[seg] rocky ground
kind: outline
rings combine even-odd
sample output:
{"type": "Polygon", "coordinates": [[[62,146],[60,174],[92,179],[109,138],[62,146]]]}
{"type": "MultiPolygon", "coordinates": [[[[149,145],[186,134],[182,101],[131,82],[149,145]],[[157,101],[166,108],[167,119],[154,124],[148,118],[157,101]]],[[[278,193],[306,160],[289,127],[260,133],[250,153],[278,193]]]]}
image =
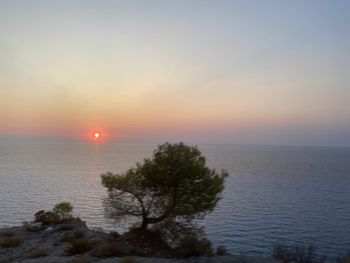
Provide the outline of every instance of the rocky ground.
{"type": "Polygon", "coordinates": [[[53,263],[87,263],[91,262],[110,263],[207,263],[215,262],[222,263],[275,263],[276,261],[270,258],[238,256],[229,255],[225,256],[203,257],[196,257],[184,259],[162,258],[161,257],[168,254],[168,248],[162,242],[152,235],[146,235],[139,237],[139,233],[131,233],[121,236],[116,233],[109,234],[99,231],[92,230],[87,228],[84,222],[77,220],[72,221],[61,224],[42,226],[40,225],[15,227],[3,229],[0,229],[0,263],[18,262],[29,263],[36,263],[40,262],[53,263]],[[132,257],[127,255],[139,255],[132,257]],[[136,234],[138,235],[136,243],[136,234]]]}
{"type": "Polygon", "coordinates": [[[103,259],[98,261],[94,258],[84,257],[54,257],[50,256],[45,258],[35,259],[27,259],[19,261],[13,261],[11,262],[32,263],[87,263],[91,262],[108,263],[273,263],[277,262],[268,258],[255,257],[233,256],[216,256],[208,258],[208,257],[193,258],[183,259],[167,259],[144,257],[116,257],[107,259],[103,259]]]}

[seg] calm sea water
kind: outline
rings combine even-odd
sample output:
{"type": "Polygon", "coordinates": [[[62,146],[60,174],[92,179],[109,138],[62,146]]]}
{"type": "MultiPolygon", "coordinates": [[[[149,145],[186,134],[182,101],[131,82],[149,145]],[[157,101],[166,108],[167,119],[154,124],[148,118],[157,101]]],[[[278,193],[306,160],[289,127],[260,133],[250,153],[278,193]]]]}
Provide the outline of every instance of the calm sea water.
{"type": "MultiPolygon", "coordinates": [[[[333,258],[350,249],[350,148],[279,147],[218,145],[199,145],[200,149],[207,158],[207,164],[213,168],[226,168],[230,174],[226,181],[224,196],[215,210],[201,222],[206,228],[209,238],[217,245],[225,245],[234,253],[242,253],[258,255],[269,255],[273,244],[314,244],[320,254],[333,258]]],[[[156,145],[150,144],[114,143],[44,142],[14,141],[1,141],[0,146],[0,227],[14,226],[30,220],[35,212],[41,209],[51,209],[54,204],[63,201],[70,201],[75,206],[75,213],[88,223],[89,227],[100,227],[107,230],[116,229],[120,231],[127,229],[127,222],[117,223],[105,218],[102,201],[107,195],[100,182],[100,174],[107,171],[121,172],[127,169],[145,157],[150,157],[156,145]]]]}

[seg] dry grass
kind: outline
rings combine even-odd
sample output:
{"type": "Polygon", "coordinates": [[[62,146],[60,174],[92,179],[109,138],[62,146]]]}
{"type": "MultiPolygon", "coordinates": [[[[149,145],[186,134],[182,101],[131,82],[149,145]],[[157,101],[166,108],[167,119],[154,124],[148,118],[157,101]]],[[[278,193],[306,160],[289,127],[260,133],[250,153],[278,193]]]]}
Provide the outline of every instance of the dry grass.
{"type": "Polygon", "coordinates": [[[42,249],[38,249],[30,253],[29,258],[33,259],[40,258],[48,256],[48,252],[47,254],[46,250],[42,249]]]}
{"type": "Polygon", "coordinates": [[[86,232],[82,230],[77,230],[73,233],[69,233],[69,232],[64,234],[63,237],[58,241],[63,242],[70,242],[70,240],[78,239],[82,239],[86,238],[86,232]]]}
{"type": "Polygon", "coordinates": [[[2,235],[2,236],[7,237],[12,237],[16,235],[15,232],[9,231],[5,231],[7,232],[3,232],[2,235]]]}
{"type": "Polygon", "coordinates": [[[66,242],[70,244],[70,248],[69,246],[66,251],[68,255],[72,255],[83,254],[91,250],[93,247],[86,237],[86,232],[82,230],[78,230],[73,233],[65,233],[61,239],[58,241],[62,242],[66,242]]]}
{"type": "Polygon", "coordinates": [[[83,254],[89,251],[93,248],[91,244],[87,239],[83,238],[74,238],[70,240],[67,242],[71,245],[70,246],[66,251],[68,255],[72,255],[83,254]]]}
{"type": "Polygon", "coordinates": [[[3,248],[11,248],[20,246],[23,242],[24,241],[20,238],[14,235],[0,239],[0,247],[3,248]]]}

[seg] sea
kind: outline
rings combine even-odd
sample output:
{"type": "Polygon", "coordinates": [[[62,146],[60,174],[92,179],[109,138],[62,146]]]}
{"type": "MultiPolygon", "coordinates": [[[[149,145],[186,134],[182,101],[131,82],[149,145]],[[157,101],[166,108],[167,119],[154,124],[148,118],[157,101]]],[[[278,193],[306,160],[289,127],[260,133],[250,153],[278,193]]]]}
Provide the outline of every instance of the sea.
{"type": "MultiPolygon", "coordinates": [[[[229,172],[222,198],[214,210],[197,224],[204,226],[208,237],[216,246],[225,245],[232,254],[262,255],[270,255],[274,245],[303,246],[314,245],[317,254],[332,259],[342,255],[350,250],[350,148],[271,146],[253,146],[214,144],[198,144],[199,148],[207,160],[207,164],[210,168],[225,169],[229,172]]],[[[152,154],[157,145],[153,143],[111,143],[48,141],[4,140],[0,142],[0,228],[20,225],[25,221],[33,220],[34,213],[40,209],[50,210],[56,203],[67,201],[73,203],[75,215],[86,221],[89,227],[110,231],[115,230],[121,232],[126,231],[130,225],[130,220],[116,221],[106,216],[108,212],[103,204],[107,194],[106,190],[101,184],[101,174],[107,172],[121,173],[152,154]]]]}

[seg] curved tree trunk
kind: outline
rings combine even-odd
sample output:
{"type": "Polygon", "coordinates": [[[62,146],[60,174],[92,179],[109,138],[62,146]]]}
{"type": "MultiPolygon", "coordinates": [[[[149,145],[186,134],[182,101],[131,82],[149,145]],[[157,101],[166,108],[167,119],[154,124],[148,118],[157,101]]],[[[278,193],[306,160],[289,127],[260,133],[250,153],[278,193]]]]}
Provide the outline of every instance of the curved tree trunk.
{"type": "Polygon", "coordinates": [[[143,213],[142,218],[142,222],[140,228],[144,230],[146,230],[149,223],[148,221],[147,214],[145,213],[143,213]]]}
{"type": "Polygon", "coordinates": [[[147,219],[143,219],[142,222],[141,227],[140,228],[144,230],[146,230],[148,225],[147,221],[145,220],[147,219]]]}

